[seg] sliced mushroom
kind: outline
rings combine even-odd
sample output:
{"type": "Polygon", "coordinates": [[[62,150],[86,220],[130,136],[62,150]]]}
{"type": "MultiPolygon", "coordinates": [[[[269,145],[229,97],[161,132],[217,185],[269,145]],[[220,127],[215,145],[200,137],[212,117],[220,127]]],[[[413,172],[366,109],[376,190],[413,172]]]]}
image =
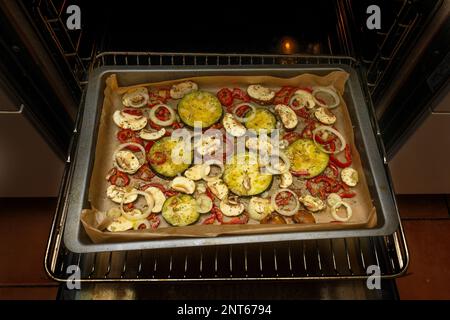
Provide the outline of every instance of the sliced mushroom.
{"type": "Polygon", "coordinates": [[[287,129],[292,129],[296,127],[298,123],[298,119],[296,114],[295,113],[291,108],[287,106],[282,104],[279,104],[275,106],[275,112],[280,118],[282,122],[284,127],[287,129]]]}
{"type": "Polygon", "coordinates": [[[314,197],[310,195],[306,195],[299,198],[300,201],[305,207],[307,209],[310,211],[315,212],[322,210],[325,208],[325,204],[320,198],[314,197]]]}
{"type": "Polygon", "coordinates": [[[247,89],[248,94],[253,100],[262,105],[266,105],[271,103],[275,96],[275,91],[271,90],[271,89],[258,84],[254,84],[256,85],[249,85],[247,89]]]}
{"type": "Polygon", "coordinates": [[[116,152],[114,160],[121,171],[132,174],[136,172],[142,165],[140,161],[136,155],[131,151],[127,150],[121,150],[117,152],[116,152]]]}
{"type": "Polygon", "coordinates": [[[327,198],[327,204],[331,207],[332,207],[341,202],[342,202],[342,198],[336,193],[330,193],[327,198]]]}
{"type": "Polygon", "coordinates": [[[143,107],[147,105],[149,101],[149,97],[148,90],[144,87],[139,87],[131,89],[122,96],[122,103],[123,105],[128,107],[139,108],[143,107]]]}
{"type": "Polygon", "coordinates": [[[108,225],[107,230],[111,232],[117,232],[126,231],[132,229],[133,229],[134,224],[135,223],[131,221],[122,216],[119,217],[114,219],[111,224],[108,225]]]}
{"type": "Polygon", "coordinates": [[[271,213],[274,211],[272,206],[271,203],[270,199],[266,199],[259,197],[252,197],[249,202],[248,209],[248,211],[250,218],[260,221],[265,218],[271,213]]]}
{"type": "Polygon", "coordinates": [[[197,183],[196,190],[197,193],[200,194],[205,193],[206,191],[206,187],[205,183],[197,183]]]}
{"type": "Polygon", "coordinates": [[[264,141],[258,137],[251,137],[246,140],[246,147],[250,150],[257,150],[263,153],[270,154],[272,154],[273,150],[273,147],[271,143],[268,139],[264,141]]]}
{"type": "Polygon", "coordinates": [[[207,185],[211,191],[218,199],[222,200],[228,196],[229,190],[227,186],[222,179],[215,179],[217,180],[209,181],[208,180],[207,185]]]}
{"type": "Polygon", "coordinates": [[[143,129],[147,124],[147,118],[143,116],[132,115],[118,110],[114,112],[113,116],[113,120],[115,124],[119,127],[123,129],[130,129],[134,131],[137,131],[143,129]]]}
{"type": "Polygon", "coordinates": [[[316,103],[315,103],[313,95],[309,92],[305,90],[301,89],[298,90],[294,92],[294,96],[298,97],[297,98],[297,101],[301,104],[299,105],[306,107],[307,109],[311,109],[315,107],[316,103]]]}
{"type": "Polygon", "coordinates": [[[164,128],[159,129],[161,130],[156,131],[152,131],[144,129],[141,130],[139,134],[140,138],[144,139],[145,140],[155,140],[159,139],[165,135],[166,133],[166,129],[164,128]]]}
{"type": "Polygon", "coordinates": [[[288,188],[293,182],[293,178],[292,174],[288,171],[284,173],[280,174],[281,180],[279,187],[282,188],[288,188]]]}
{"type": "Polygon", "coordinates": [[[199,154],[204,156],[205,155],[210,155],[214,153],[219,150],[221,143],[220,139],[218,137],[211,135],[202,135],[202,136],[199,140],[194,142],[194,147],[199,154]]]}
{"type": "Polygon", "coordinates": [[[160,212],[161,212],[163,205],[166,199],[165,195],[164,194],[159,188],[150,186],[143,191],[150,193],[152,196],[154,200],[154,205],[151,212],[155,213],[160,212]]]}
{"type": "Polygon", "coordinates": [[[327,108],[323,107],[318,107],[314,114],[318,121],[319,121],[324,124],[329,125],[331,125],[335,123],[337,119],[335,115],[327,108]]]}
{"type": "Polygon", "coordinates": [[[222,212],[225,216],[237,216],[241,214],[244,210],[245,208],[244,204],[240,203],[237,199],[233,198],[229,197],[231,198],[225,198],[220,202],[219,207],[222,212]]]}
{"type": "Polygon", "coordinates": [[[170,187],[175,190],[178,191],[188,194],[190,194],[194,193],[196,185],[195,185],[194,181],[191,180],[185,177],[183,177],[179,176],[179,177],[174,178],[170,184],[170,187]]]}
{"type": "Polygon", "coordinates": [[[200,180],[209,174],[211,169],[209,165],[205,164],[198,164],[191,167],[183,173],[189,179],[196,181],[200,180]]]}
{"type": "Polygon", "coordinates": [[[197,91],[198,90],[198,86],[195,82],[189,81],[185,81],[180,83],[179,83],[172,86],[170,90],[170,95],[172,99],[180,99],[182,98],[189,93],[193,91],[197,91]]]}
{"type": "Polygon", "coordinates": [[[344,168],[341,172],[341,178],[344,183],[349,186],[352,187],[356,186],[359,180],[358,172],[354,169],[352,168],[344,168]]]}
{"type": "Polygon", "coordinates": [[[197,206],[197,211],[202,214],[205,213],[210,212],[213,206],[213,203],[211,199],[205,194],[201,194],[196,198],[197,206]]]}
{"type": "Polygon", "coordinates": [[[123,202],[125,204],[133,202],[137,199],[138,195],[138,194],[133,191],[137,190],[133,188],[127,188],[119,187],[114,185],[110,185],[107,189],[107,197],[111,199],[112,201],[120,204],[125,194],[129,194],[125,199],[123,202]]]}
{"type": "Polygon", "coordinates": [[[235,137],[240,137],[246,134],[246,127],[235,119],[233,115],[229,113],[226,113],[223,118],[222,122],[225,129],[229,134],[235,137]]]}

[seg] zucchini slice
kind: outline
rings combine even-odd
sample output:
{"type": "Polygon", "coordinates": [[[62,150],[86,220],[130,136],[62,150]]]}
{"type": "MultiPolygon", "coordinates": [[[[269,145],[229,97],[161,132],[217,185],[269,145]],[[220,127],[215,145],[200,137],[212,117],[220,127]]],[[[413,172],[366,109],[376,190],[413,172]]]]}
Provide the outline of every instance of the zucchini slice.
{"type": "Polygon", "coordinates": [[[226,164],[223,176],[223,180],[228,187],[230,191],[239,196],[251,196],[259,194],[270,188],[272,181],[272,175],[268,174],[264,174],[260,172],[260,167],[255,158],[250,159],[249,153],[242,153],[234,156],[228,164],[226,164]]]}
{"type": "MultiPolygon", "coordinates": [[[[251,130],[255,130],[257,134],[263,129],[267,130],[268,135],[271,131],[276,128],[276,123],[277,121],[275,115],[270,111],[266,109],[262,108],[257,108],[256,111],[248,111],[251,112],[255,112],[255,116],[245,123],[246,128],[251,130]]],[[[250,113],[245,116],[250,117],[250,113]]]]}
{"type": "Polygon", "coordinates": [[[190,127],[194,127],[195,122],[201,122],[201,128],[207,128],[219,121],[221,119],[223,111],[220,101],[211,93],[203,91],[194,91],[184,96],[178,104],[177,111],[182,122],[190,127]]]}
{"type": "Polygon", "coordinates": [[[166,222],[173,226],[186,226],[194,223],[198,220],[200,215],[197,209],[197,202],[192,196],[184,194],[180,194],[171,197],[166,200],[163,206],[162,211],[162,215],[166,222]]]}
{"type": "Polygon", "coordinates": [[[303,178],[310,178],[314,177],[318,175],[324,171],[328,165],[329,159],[329,155],[321,150],[316,145],[312,140],[308,139],[298,139],[288,146],[285,153],[290,161],[291,166],[290,169],[291,172],[304,172],[303,178]]]}
{"type": "Polygon", "coordinates": [[[175,163],[172,158],[172,150],[176,148],[180,148],[180,152],[179,155],[181,160],[184,155],[185,150],[181,147],[185,144],[184,143],[176,140],[171,139],[171,137],[164,137],[157,141],[151,148],[147,155],[147,157],[152,168],[156,173],[164,177],[169,178],[174,177],[188,169],[191,164],[193,156],[192,151],[187,160],[185,164],[184,161],[179,161],[182,163],[175,163]]]}

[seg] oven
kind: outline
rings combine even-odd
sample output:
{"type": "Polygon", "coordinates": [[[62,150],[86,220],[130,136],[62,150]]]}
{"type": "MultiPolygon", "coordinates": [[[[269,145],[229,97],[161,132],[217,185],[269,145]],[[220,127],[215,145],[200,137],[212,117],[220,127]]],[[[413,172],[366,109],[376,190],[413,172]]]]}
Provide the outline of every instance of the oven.
{"type": "MultiPolygon", "coordinates": [[[[1,5],[2,19],[11,30],[10,43],[3,44],[10,55],[14,55],[13,42],[26,55],[41,59],[39,65],[47,66],[29,77],[51,84],[40,90],[41,96],[55,97],[52,119],[43,120],[42,115],[49,108],[44,104],[30,104],[31,111],[37,115],[36,125],[45,129],[45,137],[63,156],[65,165],[55,214],[45,255],[45,268],[49,277],[62,283],[60,298],[123,298],[168,297],[179,288],[190,288],[206,299],[205,291],[222,298],[219,291],[226,287],[229,297],[244,297],[238,288],[273,288],[282,297],[288,292],[296,292],[298,298],[397,298],[395,284],[390,280],[405,274],[409,261],[408,249],[401,225],[395,232],[386,236],[357,237],[265,243],[220,245],[216,246],[89,253],[73,253],[64,246],[63,238],[68,204],[68,187],[73,179],[74,162],[89,73],[101,67],[136,66],[239,67],[273,65],[346,65],[356,70],[364,89],[364,98],[370,112],[372,127],[377,139],[377,146],[382,154],[386,171],[397,137],[389,132],[394,124],[385,117],[395,110],[395,100],[401,93],[406,80],[398,68],[411,58],[411,51],[438,16],[442,25],[432,32],[436,36],[448,23],[448,14],[442,14],[445,1],[375,1],[382,11],[382,27],[379,31],[366,28],[367,8],[372,2],[347,0],[319,1],[302,8],[305,12],[319,12],[323,23],[320,28],[311,28],[317,21],[317,15],[303,14],[301,20],[283,24],[279,17],[273,20],[281,26],[273,30],[248,12],[246,5],[225,10],[216,28],[209,29],[199,22],[187,27],[185,31],[157,31],[164,21],[158,16],[168,8],[149,7],[156,18],[151,27],[139,21],[144,13],[136,13],[135,19],[124,19],[133,10],[124,10],[121,4],[96,4],[80,1],[35,0],[31,1],[6,1],[1,5]],[[368,266],[378,266],[385,290],[368,290],[366,281],[370,275],[368,266]],[[70,30],[67,24],[69,5],[76,5],[81,11],[81,29],[70,30]],[[71,265],[79,271],[76,280],[84,290],[68,290],[65,282],[73,279],[71,265]],[[242,11],[235,26],[222,26],[234,9],[242,11]],[[249,42],[247,36],[254,33],[255,25],[266,34],[249,42]],[[192,30],[203,30],[199,40],[192,37],[192,30]],[[297,289],[301,286],[306,290],[300,294],[297,289]],[[32,52],[41,51],[38,57],[32,52]],[[298,29],[291,28],[298,22],[298,29]],[[152,41],[143,41],[147,37],[152,41]]],[[[408,65],[411,73],[421,60],[416,56],[416,63],[408,65]]],[[[442,76],[435,86],[437,92],[443,83],[442,76]]],[[[181,13],[174,18],[187,22],[181,13]]],[[[423,104],[414,115],[418,120],[423,104]]],[[[17,65],[24,67],[25,62],[15,61],[17,65]]],[[[395,194],[390,180],[390,193],[395,194]]],[[[210,18],[205,18],[207,24],[212,22],[210,18]]],[[[292,19],[299,15],[289,14],[292,19]]]]}

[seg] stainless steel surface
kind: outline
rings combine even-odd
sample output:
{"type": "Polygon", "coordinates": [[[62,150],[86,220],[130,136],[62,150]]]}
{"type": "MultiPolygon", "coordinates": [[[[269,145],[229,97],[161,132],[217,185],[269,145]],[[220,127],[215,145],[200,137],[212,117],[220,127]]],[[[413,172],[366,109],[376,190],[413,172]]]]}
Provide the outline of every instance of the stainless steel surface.
{"type": "Polygon", "coordinates": [[[26,108],[22,105],[19,110],[11,111],[0,111],[0,197],[54,197],[58,195],[59,185],[64,169],[64,163],[54,152],[27,116],[26,108]]]}
{"type": "Polygon", "coordinates": [[[345,65],[318,65],[310,66],[297,64],[286,66],[269,65],[265,66],[244,66],[239,69],[225,66],[211,67],[207,66],[185,67],[178,66],[170,68],[153,66],[141,66],[101,67],[94,70],[90,75],[79,141],[74,162],[74,178],[69,189],[69,204],[67,210],[67,220],[64,232],[64,240],[66,247],[75,252],[148,249],[246,243],[276,242],[281,241],[383,235],[392,234],[398,227],[398,215],[389,186],[381,154],[377,147],[374,133],[372,129],[368,111],[355,70],[345,65]],[[101,244],[93,244],[87,237],[80,221],[81,210],[89,206],[87,198],[96,142],[97,130],[106,78],[112,74],[116,74],[121,85],[127,85],[146,82],[153,82],[197,76],[220,75],[268,75],[280,77],[292,77],[301,73],[327,74],[336,70],[344,70],[350,73],[344,96],[354,127],[356,145],[360,153],[371,196],[377,211],[377,225],[373,228],[357,228],[346,230],[330,230],[307,232],[291,232],[271,234],[245,235],[224,235],[216,237],[167,239],[101,244]]]}
{"type": "MultiPolygon", "coordinates": [[[[382,278],[397,277],[406,271],[409,261],[408,249],[401,225],[393,234],[383,237],[372,237],[329,239],[301,241],[290,241],[282,243],[252,244],[206,247],[183,248],[78,254],[68,251],[62,242],[63,227],[66,219],[68,200],[68,187],[73,176],[73,170],[69,170],[77,143],[84,102],[81,107],[61,188],[57,211],[54,218],[45,257],[45,267],[49,276],[58,281],[65,281],[69,275],[66,270],[69,265],[77,265],[81,269],[81,282],[118,282],[136,281],[143,282],[164,280],[178,281],[203,280],[276,279],[344,279],[367,278],[366,268],[373,263],[379,266],[382,278]]],[[[329,64],[333,63],[355,67],[359,75],[363,76],[355,60],[347,57],[321,56],[226,55],[210,54],[125,53],[101,53],[94,62],[93,68],[108,65],[121,65],[132,62],[146,65],[150,64],[163,66],[176,64],[187,65],[208,64],[219,65],[264,64],[329,64]]],[[[380,149],[382,145],[376,120],[372,123],[380,149]]],[[[373,109],[366,92],[365,98],[373,121],[373,109]]]]}

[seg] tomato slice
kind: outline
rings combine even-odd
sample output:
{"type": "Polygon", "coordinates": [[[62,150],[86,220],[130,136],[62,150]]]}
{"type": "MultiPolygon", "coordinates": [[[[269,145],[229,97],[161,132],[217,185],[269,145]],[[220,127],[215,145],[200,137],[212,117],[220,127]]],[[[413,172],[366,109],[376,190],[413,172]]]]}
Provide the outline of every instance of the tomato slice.
{"type": "Polygon", "coordinates": [[[234,88],[232,92],[232,97],[236,99],[241,100],[245,102],[249,102],[251,100],[247,93],[243,91],[239,88],[234,88]]]}
{"type": "Polygon", "coordinates": [[[124,109],[122,112],[132,115],[138,116],[142,116],[142,112],[141,110],[133,109],[124,109]]]}
{"type": "Polygon", "coordinates": [[[108,180],[110,183],[119,187],[123,187],[127,186],[130,182],[130,180],[127,174],[118,170],[114,168],[113,168],[111,172],[108,180]]]}
{"type": "Polygon", "coordinates": [[[233,103],[233,94],[231,90],[227,88],[224,88],[218,91],[220,92],[217,93],[217,97],[222,105],[227,106],[231,106],[233,103]]]}
{"type": "Polygon", "coordinates": [[[147,164],[144,164],[144,165],[140,167],[136,174],[137,178],[141,180],[148,181],[150,181],[155,175],[155,173],[151,170],[147,164]]]}
{"type": "MultiPolygon", "coordinates": [[[[135,143],[142,145],[144,145],[144,144],[143,140],[139,137],[137,137],[135,132],[129,129],[121,129],[117,134],[117,138],[121,144],[130,142],[135,143]]],[[[136,146],[134,146],[130,145],[132,146],[128,146],[125,148],[131,151],[136,152],[140,151],[140,149],[136,146]]]]}

